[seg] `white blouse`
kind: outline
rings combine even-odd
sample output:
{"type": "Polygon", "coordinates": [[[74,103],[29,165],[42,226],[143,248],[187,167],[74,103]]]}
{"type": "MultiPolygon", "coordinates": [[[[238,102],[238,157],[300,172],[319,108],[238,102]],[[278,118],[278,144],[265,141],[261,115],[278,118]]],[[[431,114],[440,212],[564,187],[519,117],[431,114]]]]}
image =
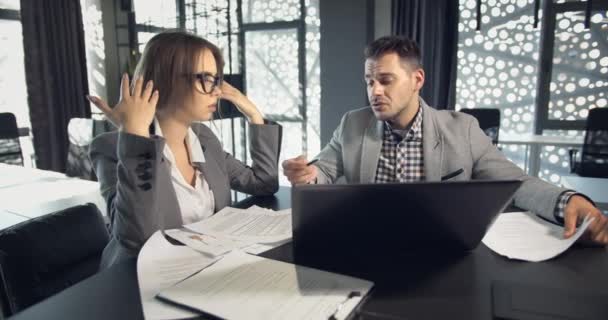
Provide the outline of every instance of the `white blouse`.
{"type": "MultiPolygon", "coordinates": [[[[179,171],[175,163],[175,157],[167,144],[165,144],[163,154],[166,160],[165,162],[171,171],[171,178],[176,194],[182,218],[184,224],[188,224],[202,220],[211,216],[214,212],[215,203],[213,193],[204,177],[202,172],[195,168],[195,183],[194,187],[187,182],[179,171]]],[[[193,162],[205,163],[205,157],[199,139],[190,127],[186,136],[186,144],[190,157],[191,164],[193,162]]],[[[154,118],[155,132],[156,135],[163,137],[162,131],[157,120],[154,118]]]]}

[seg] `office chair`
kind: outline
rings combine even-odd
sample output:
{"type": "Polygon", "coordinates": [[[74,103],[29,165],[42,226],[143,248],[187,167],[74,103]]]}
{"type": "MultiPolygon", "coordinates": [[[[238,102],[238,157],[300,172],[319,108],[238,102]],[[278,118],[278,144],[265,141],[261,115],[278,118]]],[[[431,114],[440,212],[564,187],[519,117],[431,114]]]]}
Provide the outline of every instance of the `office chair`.
{"type": "Polygon", "coordinates": [[[595,108],[590,110],[587,118],[585,136],[580,159],[577,162],[578,149],[573,149],[569,150],[570,162],[570,172],[575,173],[581,176],[588,177],[608,178],[608,108],[595,108]]]}
{"type": "Polygon", "coordinates": [[[5,316],[10,316],[61,291],[94,274],[98,271],[102,251],[110,239],[102,217],[96,206],[92,204],[86,204],[73,207],[26,221],[0,231],[0,300],[5,316]]]}
{"type": "Polygon", "coordinates": [[[497,145],[499,140],[500,118],[500,109],[484,108],[477,108],[473,109],[462,109],[459,111],[471,115],[477,119],[481,128],[487,136],[491,137],[493,145],[497,145]]]}
{"type": "Polygon", "coordinates": [[[19,132],[15,116],[11,113],[0,113],[0,162],[10,164],[23,166],[24,163],[19,138],[19,132]]]}
{"type": "Polygon", "coordinates": [[[102,133],[117,130],[108,120],[99,120],[87,118],[71,118],[68,124],[68,130],[69,143],[66,168],[66,175],[72,177],[77,177],[88,180],[97,181],[93,167],[88,155],[89,146],[94,137],[102,133]]]}

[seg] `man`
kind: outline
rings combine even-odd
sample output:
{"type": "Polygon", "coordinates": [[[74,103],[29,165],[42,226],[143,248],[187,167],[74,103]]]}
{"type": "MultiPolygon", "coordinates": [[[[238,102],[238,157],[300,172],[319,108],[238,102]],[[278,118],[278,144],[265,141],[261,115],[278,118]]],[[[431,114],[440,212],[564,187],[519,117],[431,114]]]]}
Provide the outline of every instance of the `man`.
{"type": "Polygon", "coordinates": [[[283,162],[284,173],[292,184],[315,183],[333,183],[343,175],[347,183],[372,183],[430,181],[439,181],[448,177],[452,180],[489,179],[519,179],[524,182],[514,197],[514,205],[533,212],[551,220],[564,224],[564,235],[567,239],[575,233],[576,225],[588,215],[595,218],[587,233],[588,239],[602,245],[608,244],[608,219],[583,195],[550,184],[526,174],[502,154],[480,128],[476,119],[463,113],[448,111],[438,111],[428,106],[419,96],[425,77],[420,61],[420,51],[415,42],[399,36],[388,36],[376,40],[365,49],[365,78],[370,106],[349,112],[344,115],[330,142],[317,157],[318,161],[313,165],[308,165],[305,157],[301,156],[283,162]]]}

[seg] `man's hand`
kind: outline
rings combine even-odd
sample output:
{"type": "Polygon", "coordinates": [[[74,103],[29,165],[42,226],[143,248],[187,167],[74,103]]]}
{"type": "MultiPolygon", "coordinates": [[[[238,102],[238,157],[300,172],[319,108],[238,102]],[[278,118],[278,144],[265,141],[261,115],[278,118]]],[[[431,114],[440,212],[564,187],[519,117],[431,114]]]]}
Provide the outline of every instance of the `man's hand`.
{"type": "Polygon", "coordinates": [[[573,195],[569,200],[564,210],[564,237],[567,238],[571,237],[576,231],[576,223],[584,220],[588,214],[591,218],[595,218],[593,222],[589,225],[587,232],[587,238],[597,244],[606,245],[608,244],[608,218],[602,214],[602,212],[586,199],[584,197],[577,195],[573,195]]]}
{"type": "Polygon", "coordinates": [[[307,161],[306,157],[301,155],[295,158],[285,160],[282,164],[284,170],[283,173],[293,185],[300,184],[306,184],[311,182],[315,180],[318,174],[317,167],[313,165],[307,165],[308,161],[307,161]]]}

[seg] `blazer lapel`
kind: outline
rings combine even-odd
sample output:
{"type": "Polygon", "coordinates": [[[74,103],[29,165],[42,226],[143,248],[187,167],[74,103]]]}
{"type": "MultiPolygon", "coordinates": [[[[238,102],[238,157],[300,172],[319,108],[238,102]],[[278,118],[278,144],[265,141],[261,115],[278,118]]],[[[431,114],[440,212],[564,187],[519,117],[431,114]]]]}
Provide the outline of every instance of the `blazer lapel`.
{"type": "Polygon", "coordinates": [[[227,203],[226,201],[226,197],[231,195],[223,193],[224,187],[219,183],[225,179],[221,174],[222,170],[212,156],[208,152],[202,142],[201,143],[205,157],[205,162],[195,162],[193,163],[202,173],[210,188],[213,192],[214,200],[214,211],[217,212],[218,208],[222,208],[226,205],[229,205],[229,198],[227,203]]]}
{"type": "Polygon", "coordinates": [[[424,165],[425,181],[440,181],[443,158],[443,138],[438,129],[435,122],[435,110],[428,106],[421,97],[420,100],[420,107],[423,108],[423,149],[424,165]]]}
{"type": "MultiPolygon", "coordinates": [[[[182,226],[183,222],[175,190],[172,183],[165,185],[159,184],[156,195],[159,204],[158,208],[159,218],[161,222],[161,227],[163,230],[177,228],[182,226]]],[[[171,170],[163,164],[157,172],[158,178],[161,181],[172,181],[171,174],[171,170]]],[[[163,154],[163,161],[168,161],[163,154]]]]}
{"type": "Polygon", "coordinates": [[[373,183],[375,178],[379,157],[381,152],[383,132],[383,122],[378,120],[372,115],[364,136],[362,148],[360,172],[360,183],[373,183]]]}

